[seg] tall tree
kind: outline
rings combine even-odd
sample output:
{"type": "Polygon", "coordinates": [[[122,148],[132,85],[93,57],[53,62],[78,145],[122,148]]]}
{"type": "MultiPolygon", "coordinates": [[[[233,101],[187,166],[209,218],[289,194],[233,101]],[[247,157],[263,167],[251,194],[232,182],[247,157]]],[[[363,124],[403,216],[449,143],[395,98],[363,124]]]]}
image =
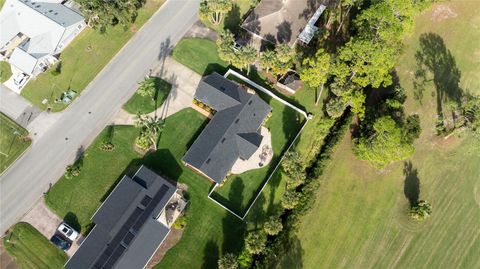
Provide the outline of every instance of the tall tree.
{"type": "Polygon", "coordinates": [[[416,204],[414,205],[410,208],[409,213],[410,217],[416,220],[422,221],[426,219],[431,215],[432,211],[432,207],[430,203],[426,201],[422,200],[421,200],[416,204]]]}
{"type": "Polygon", "coordinates": [[[227,253],[227,254],[221,257],[218,261],[218,268],[221,269],[237,269],[239,266],[237,259],[237,258],[234,254],[230,253],[227,253]]]}
{"type": "Polygon", "coordinates": [[[290,189],[286,189],[281,198],[281,203],[284,209],[293,209],[300,203],[301,197],[302,199],[301,193],[294,191],[296,190],[290,189]]]}
{"type": "Polygon", "coordinates": [[[99,28],[101,32],[105,32],[108,25],[112,25],[121,24],[126,30],[130,23],[134,21],[137,15],[137,8],[141,7],[143,2],[139,0],[133,0],[129,1],[117,0],[106,1],[102,0],[77,0],[83,15],[85,16],[89,25],[94,28],[99,28]]]}
{"type": "Polygon", "coordinates": [[[274,216],[272,216],[265,222],[264,226],[264,230],[268,235],[272,235],[272,236],[276,235],[282,231],[283,227],[282,223],[280,219],[274,216]]]}
{"type": "Polygon", "coordinates": [[[247,75],[249,74],[251,66],[251,64],[255,62],[257,58],[257,50],[251,46],[247,45],[242,47],[236,51],[235,52],[235,56],[232,62],[232,64],[238,68],[247,70],[247,75]]]}
{"type": "Polygon", "coordinates": [[[235,43],[234,35],[227,29],[220,31],[218,38],[216,42],[219,56],[222,60],[227,61],[231,64],[232,62],[235,58],[236,57],[234,47],[234,41],[235,43]]]}
{"type": "Polygon", "coordinates": [[[255,232],[250,232],[245,239],[245,246],[248,252],[253,255],[258,254],[260,254],[265,248],[267,238],[263,231],[253,231],[255,232]]]}
{"type": "Polygon", "coordinates": [[[302,68],[300,74],[301,79],[307,84],[311,87],[316,89],[320,87],[320,91],[316,98],[315,105],[318,105],[324,86],[330,74],[331,57],[324,49],[319,49],[316,53],[314,57],[305,58],[302,63],[302,68]]]}
{"type": "Polygon", "coordinates": [[[201,18],[204,19],[208,19],[212,24],[217,25],[221,22],[224,14],[226,14],[232,9],[233,5],[233,1],[231,0],[205,0],[201,2],[199,12],[201,18]]]}
{"type": "Polygon", "coordinates": [[[151,77],[146,77],[144,80],[139,82],[139,87],[136,92],[138,94],[141,96],[145,96],[143,97],[150,96],[154,101],[155,97],[156,90],[155,83],[155,78],[151,77]]]}
{"type": "Polygon", "coordinates": [[[260,57],[260,67],[264,69],[268,74],[270,70],[271,69],[276,66],[277,62],[276,64],[277,59],[274,51],[270,50],[267,50],[261,54],[260,57]]]}
{"type": "Polygon", "coordinates": [[[163,130],[165,124],[164,120],[155,117],[155,118],[148,115],[142,114],[138,114],[135,120],[135,126],[141,129],[141,135],[139,136],[149,140],[150,146],[154,146],[154,150],[157,150],[157,142],[160,134],[163,130]]]}

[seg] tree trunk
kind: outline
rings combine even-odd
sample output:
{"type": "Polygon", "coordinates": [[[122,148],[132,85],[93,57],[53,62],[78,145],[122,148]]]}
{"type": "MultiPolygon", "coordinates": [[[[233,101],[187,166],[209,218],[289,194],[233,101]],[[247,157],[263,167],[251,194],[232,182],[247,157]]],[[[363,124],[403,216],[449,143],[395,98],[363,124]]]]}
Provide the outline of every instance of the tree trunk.
{"type": "Polygon", "coordinates": [[[352,7],[353,6],[349,6],[349,8],[348,8],[346,13],[343,16],[343,12],[342,15],[341,22],[338,27],[336,32],[335,35],[339,34],[338,33],[341,29],[345,20],[345,17],[348,17],[348,15],[352,7]]]}
{"type": "Polygon", "coordinates": [[[322,94],[324,88],[324,84],[322,84],[321,87],[320,92],[317,96],[315,103],[315,106],[317,106],[322,94]]]}

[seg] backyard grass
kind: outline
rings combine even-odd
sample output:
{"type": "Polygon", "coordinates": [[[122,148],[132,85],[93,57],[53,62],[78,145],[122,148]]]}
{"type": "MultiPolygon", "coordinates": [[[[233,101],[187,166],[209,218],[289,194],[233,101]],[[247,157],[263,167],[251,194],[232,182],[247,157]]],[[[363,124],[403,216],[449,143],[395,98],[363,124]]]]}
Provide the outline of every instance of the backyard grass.
{"type": "Polygon", "coordinates": [[[11,70],[10,65],[8,62],[4,61],[0,61],[0,83],[2,83],[9,79],[10,78],[12,74],[11,70]]]}
{"type": "Polygon", "coordinates": [[[146,114],[154,111],[161,106],[168,96],[171,89],[172,85],[165,81],[159,78],[155,77],[155,87],[156,91],[154,97],[148,96],[142,96],[136,92],[130,99],[123,107],[126,111],[132,114],[136,114],[138,113],[142,114],[146,114]]]}
{"type": "Polygon", "coordinates": [[[272,115],[265,125],[269,130],[272,136],[272,144],[274,155],[270,164],[262,168],[245,172],[241,174],[228,176],[223,186],[216,189],[211,196],[238,214],[243,215],[267,178],[272,172],[286,149],[297,134],[305,120],[303,116],[292,109],[284,105],[278,101],[272,98],[266,98],[266,94],[260,94],[265,98],[272,108],[272,115]]]}
{"type": "Polygon", "coordinates": [[[144,6],[138,10],[138,16],[134,24],[126,31],[120,25],[107,28],[106,33],[102,34],[98,31],[87,27],[61,54],[60,58],[62,63],[61,72],[58,76],[54,76],[49,69],[44,73],[39,75],[35,80],[30,81],[20,94],[40,109],[45,109],[50,106],[53,111],[59,111],[64,109],[67,105],[61,103],[54,103],[55,99],[60,97],[62,93],[71,90],[81,94],[84,89],[136,32],[158,9],[165,0],[148,0],[144,6]],[[46,104],[41,104],[45,98],[49,102],[46,104]]]}
{"type": "Polygon", "coordinates": [[[28,131],[23,128],[2,113],[0,113],[0,174],[6,169],[28,148],[32,141],[28,138],[28,131]]]}
{"type": "Polygon", "coordinates": [[[46,238],[32,226],[27,223],[20,222],[16,224],[10,232],[3,239],[5,248],[10,255],[14,258],[16,263],[23,269],[32,268],[32,269],[41,268],[49,269],[50,268],[63,268],[64,263],[67,261],[68,257],[64,252],[56,247],[46,238]]]}
{"type": "Polygon", "coordinates": [[[307,268],[475,268],[480,267],[478,256],[480,252],[480,175],[477,170],[480,159],[480,147],[478,139],[471,137],[466,131],[445,139],[436,137],[434,126],[437,110],[435,85],[431,82],[427,84],[422,104],[412,98],[414,90],[412,83],[416,66],[415,53],[419,50],[422,33],[437,34],[444,43],[429,47],[439,49],[437,55],[443,52],[443,44],[455,59],[449,69],[460,68],[459,87],[463,90],[478,94],[479,84],[478,76],[479,70],[478,60],[474,57],[478,52],[480,33],[472,29],[471,25],[477,25],[480,20],[480,8],[475,2],[461,1],[438,3],[418,18],[414,34],[405,40],[406,47],[397,67],[401,86],[407,90],[406,113],[419,113],[422,123],[422,135],[415,144],[416,151],[413,157],[405,163],[399,162],[380,172],[373,169],[364,162],[358,161],[352,153],[350,137],[347,135],[334,155],[333,160],[322,177],[323,184],[310,211],[302,218],[289,252],[284,254],[278,268],[302,267],[307,268]],[[424,222],[412,221],[406,214],[410,198],[418,193],[420,199],[428,200],[433,205],[433,215],[424,222]]]}
{"type": "Polygon", "coordinates": [[[87,150],[83,159],[83,167],[80,177],[71,179],[61,178],[59,182],[53,186],[46,199],[47,205],[62,217],[69,213],[76,215],[84,233],[90,226],[90,218],[105,197],[125,172],[131,175],[139,166],[143,164],[171,180],[186,184],[188,191],[189,206],[187,210],[187,225],[180,241],[176,246],[169,250],[159,265],[160,268],[214,268],[221,253],[238,251],[241,247],[245,224],[208,199],[207,195],[211,185],[210,181],[198,175],[183,165],[181,159],[196,137],[205,126],[207,120],[193,109],[185,109],[167,118],[165,128],[160,139],[158,151],[143,157],[133,151],[134,138],[138,134],[138,130],[130,126],[116,126],[113,137],[114,151],[108,153],[97,149],[102,140],[109,136],[108,127],[87,150]]]}
{"type": "Polygon", "coordinates": [[[186,66],[195,72],[201,75],[206,75],[215,72],[222,74],[227,71],[228,63],[220,59],[217,52],[217,47],[216,43],[208,39],[194,38],[184,38],[176,45],[173,51],[173,58],[182,64],[186,66]]]}

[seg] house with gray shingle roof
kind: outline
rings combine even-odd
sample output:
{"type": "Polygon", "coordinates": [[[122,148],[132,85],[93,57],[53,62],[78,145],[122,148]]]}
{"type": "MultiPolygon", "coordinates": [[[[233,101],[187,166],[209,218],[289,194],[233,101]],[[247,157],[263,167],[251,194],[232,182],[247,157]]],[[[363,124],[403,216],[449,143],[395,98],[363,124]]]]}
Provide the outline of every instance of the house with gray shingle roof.
{"type": "Polygon", "coordinates": [[[216,111],[213,117],[186,153],[182,159],[185,164],[220,185],[232,168],[237,159],[248,160],[259,147],[263,138],[259,130],[272,109],[266,102],[253,91],[226,78],[217,73],[213,73],[202,80],[197,89],[194,98],[210,107],[216,111]]]}
{"type": "Polygon", "coordinates": [[[57,61],[56,56],[86,27],[85,19],[76,11],[64,5],[62,0],[6,0],[0,13],[0,57],[7,60],[13,67],[29,76],[35,76],[44,71],[50,65],[57,61]]]}

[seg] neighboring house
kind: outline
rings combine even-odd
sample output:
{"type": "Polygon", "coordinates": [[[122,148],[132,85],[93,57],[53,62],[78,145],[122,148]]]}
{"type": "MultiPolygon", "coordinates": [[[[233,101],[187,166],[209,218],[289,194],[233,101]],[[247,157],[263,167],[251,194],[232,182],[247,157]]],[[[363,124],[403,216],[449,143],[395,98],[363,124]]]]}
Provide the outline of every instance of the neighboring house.
{"type": "Polygon", "coordinates": [[[186,202],[178,192],[176,187],[147,168],[142,166],[132,178],[124,176],[93,216],[92,221],[95,225],[76,252],[65,264],[65,269],[109,268],[128,269],[145,267],[169,233],[171,225],[184,209],[186,202]]]}
{"type": "Polygon", "coordinates": [[[260,133],[260,128],[272,109],[269,105],[252,90],[238,84],[224,77],[217,73],[213,73],[202,80],[197,89],[194,98],[216,111],[212,119],[194,142],[182,159],[187,166],[202,174],[218,184],[221,184],[235,163],[239,158],[245,160],[249,159],[261,144],[263,137],[260,133]]]}
{"type": "Polygon", "coordinates": [[[46,70],[47,67],[53,64],[58,60],[57,56],[86,26],[84,19],[81,15],[63,4],[62,0],[6,0],[0,13],[0,57],[7,60],[15,68],[27,75],[33,77],[46,70]]]}
{"type": "Polygon", "coordinates": [[[326,7],[321,3],[325,0],[262,0],[254,9],[244,21],[241,27],[251,33],[255,37],[268,41],[275,44],[281,44],[286,43],[292,47],[297,43],[297,39],[306,44],[310,42],[318,28],[315,25],[315,24],[326,7]]]}
{"type": "Polygon", "coordinates": [[[277,87],[289,93],[290,94],[295,94],[297,90],[303,88],[304,84],[301,80],[299,74],[292,70],[290,70],[284,75],[280,78],[276,84],[277,87]]]}

